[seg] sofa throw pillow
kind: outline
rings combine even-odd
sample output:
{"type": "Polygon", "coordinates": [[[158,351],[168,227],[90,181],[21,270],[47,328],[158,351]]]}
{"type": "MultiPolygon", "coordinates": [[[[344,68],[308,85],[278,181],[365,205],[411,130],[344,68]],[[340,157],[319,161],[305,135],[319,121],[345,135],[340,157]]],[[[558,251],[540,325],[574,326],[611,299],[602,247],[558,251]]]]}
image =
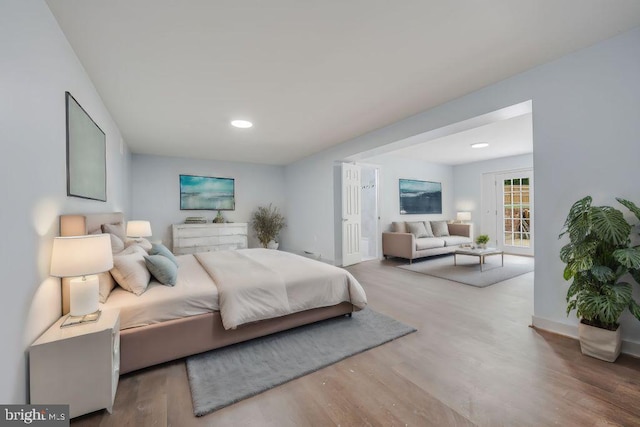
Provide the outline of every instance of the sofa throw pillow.
{"type": "Polygon", "coordinates": [[[408,233],[407,226],[406,228],[406,223],[403,221],[399,222],[393,222],[392,225],[392,230],[393,232],[404,233],[408,233]]]}
{"type": "Polygon", "coordinates": [[[433,233],[435,237],[440,237],[449,236],[448,226],[447,221],[431,221],[431,226],[433,233]]]}
{"type": "Polygon", "coordinates": [[[137,295],[140,295],[145,292],[150,280],[150,274],[145,262],[144,256],[140,251],[135,251],[134,253],[126,255],[118,255],[113,257],[114,266],[111,271],[113,277],[122,288],[137,295]]]}
{"type": "Polygon", "coordinates": [[[424,221],[424,223],[427,235],[427,236],[424,237],[435,237],[431,225],[432,224],[428,221],[424,221]]]}
{"type": "Polygon", "coordinates": [[[168,286],[174,286],[176,283],[178,271],[178,267],[168,258],[162,255],[150,255],[144,257],[146,265],[151,274],[161,283],[168,286]]]}
{"type": "Polygon", "coordinates": [[[419,221],[421,222],[406,222],[407,226],[408,232],[412,234],[417,238],[429,237],[429,234],[428,234],[424,224],[424,222],[419,221]]]}
{"type": "Polygon", "coordinates": [[[151,250],[149,250],[149,255],[161,255],[167,258],[173,262],[176,266],[176,267],[180,267],[177,259],[174,255],[167,247],[162,244],[158,244],[154,243],[152,246],[151,250]]]}

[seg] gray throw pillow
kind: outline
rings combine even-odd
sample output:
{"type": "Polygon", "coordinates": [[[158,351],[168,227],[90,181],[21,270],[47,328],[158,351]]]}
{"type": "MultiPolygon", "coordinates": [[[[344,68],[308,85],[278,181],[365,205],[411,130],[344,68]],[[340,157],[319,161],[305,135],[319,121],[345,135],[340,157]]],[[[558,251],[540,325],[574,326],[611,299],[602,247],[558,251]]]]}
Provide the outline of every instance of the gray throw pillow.
{"type": "Polygon", "coordinates": [[[431,225],[429,221],[424,221],[424,223],[427,235],[426,237],[435,237],[431,225]]]}
{"type": "Polygon", "coordinates": [[[424,222],[419,221],[421,222],[408,222],[406,223],[408,231],[408,232],[412,234],[417,238],[429,237],[429,236],[425,227],[424,222]]]}
{"type": "Polygon", "coordinates": [[[450,235],[448,229],[447,221],[431,221],[431,227],[433,231],[434,236],[437,237],[441,237],[448,236],[450,235]]]}
{"type": "Polygon", "coordinates": [[[179,268],[179,264],[177,259],[174,255],[167,247],[162,244],[158,244],[154,243],[149,251],[149,255],[160,255],[164,256],[170,260],[179,268]]]}
{"type": "Polygon", "coordinates": [[[144,257],[146,265],[150,273],[161,283],[168,286],[173,286],[176,284],[178,271],[177,269],[177,265],[173,263],[170,259],[162,255],[150,255],[144,257]]]}

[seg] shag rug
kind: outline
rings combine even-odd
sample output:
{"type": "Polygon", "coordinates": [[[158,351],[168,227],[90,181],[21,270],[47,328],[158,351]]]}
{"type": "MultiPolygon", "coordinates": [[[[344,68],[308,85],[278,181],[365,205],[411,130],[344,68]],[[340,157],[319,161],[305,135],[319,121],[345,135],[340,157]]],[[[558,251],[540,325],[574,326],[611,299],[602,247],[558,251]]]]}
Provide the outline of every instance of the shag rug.
{"type": "Polygon", "coordinates": [[[501,267],[501,255],[494,255],[485,257],[485,264],[481,273],[478,257],[473,256],[457,255],[457,266],[454,266],[454,258],[453,254],[426,258],[422,260],[416,260],[411,264],[400,265],[399,268],[431,276],[442,278],[477,287],[484,287],[498,283],[529,272],[534,271],[534,259],[529,257],[510,255],[504,255],[504,267],[501,267]]]}
{"type": "Polygon", "coordinates": [[[186,363],[195,416],[202,416],[224,407],[325,367],[346,358],[416,331],[416,329],[365,307],[362,311],[353,313],[351,318],[344,316],[330,319],[189,357],[186,363]]]}

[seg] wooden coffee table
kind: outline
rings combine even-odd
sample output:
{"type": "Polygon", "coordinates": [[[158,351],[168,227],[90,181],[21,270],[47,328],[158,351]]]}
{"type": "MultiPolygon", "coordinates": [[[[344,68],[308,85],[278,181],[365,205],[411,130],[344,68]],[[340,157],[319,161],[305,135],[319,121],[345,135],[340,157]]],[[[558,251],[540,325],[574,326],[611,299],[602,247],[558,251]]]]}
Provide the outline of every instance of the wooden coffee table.
{"type": "Polygon", "coordinates": [[[479,258],[479,262],[481,273],[483,270],[483,266],[485,263],[485,257],[495,255],[501,255],[501,260],[502,264],[501,267],[504,267],[504,252],[495,248],[487,248],[483,249],[475,248],[477,249],[465,248],[459,248],[454,251],[454,265],[457,265],[457,255],[462,255],[475,256],[479,258]]]}

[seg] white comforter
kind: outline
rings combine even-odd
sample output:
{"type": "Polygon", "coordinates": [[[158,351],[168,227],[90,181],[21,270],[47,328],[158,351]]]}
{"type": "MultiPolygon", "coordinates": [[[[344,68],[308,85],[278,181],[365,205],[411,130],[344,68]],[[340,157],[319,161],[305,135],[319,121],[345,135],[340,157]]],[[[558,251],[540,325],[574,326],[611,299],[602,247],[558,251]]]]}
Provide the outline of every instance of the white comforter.
{"type": "Polygon", "coordinates": [[[246,323],[285,315],[309,309],[334,305],[347,301],[359,309],[365,308],[367,302],[364,290],[355,278],[346,270],[286,252],[266,249],[245,249],[243,250],[212,252],[195,254],[196,258],[209,274],[215,283],[218,290],[220,312],[224,327],[229,330],[246,323]]]}

